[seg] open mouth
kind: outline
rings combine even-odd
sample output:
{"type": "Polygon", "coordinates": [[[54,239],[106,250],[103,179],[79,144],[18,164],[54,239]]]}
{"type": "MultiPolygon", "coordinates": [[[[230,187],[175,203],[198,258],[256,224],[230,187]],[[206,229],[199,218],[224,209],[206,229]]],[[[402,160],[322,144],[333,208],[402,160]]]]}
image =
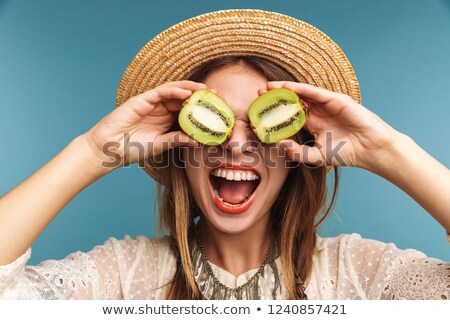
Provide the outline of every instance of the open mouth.
{"type": "Polygon", "coordinates": [[[217,168],[211,171],[209,178],[212,196],[215,204],[219,209],[225,213],[234,214],[242,213],[248,209],[253,202],[256,190],[260,182],[260,177],[257,172],[250,168],[232,165],[232,168],[225,167],[217,168]]]}

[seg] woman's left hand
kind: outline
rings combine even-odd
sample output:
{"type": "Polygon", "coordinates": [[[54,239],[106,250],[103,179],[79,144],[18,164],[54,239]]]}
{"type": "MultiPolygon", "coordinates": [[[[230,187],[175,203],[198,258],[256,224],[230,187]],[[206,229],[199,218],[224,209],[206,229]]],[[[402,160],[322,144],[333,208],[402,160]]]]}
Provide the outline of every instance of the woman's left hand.
{"type": "MultiPolygon", "coordinates": [[[[293,90],[303,100],[307,103],[308,109],[305,127],[315,138],[315,146],[300,145],[289,138],[278,143],[287,151],[289,157],[294,161],[318,165],[349,166],[361,167],[379,175],[390,181],[406,192],[426,210],[448,231],[450,230],[450,213],[449,209],[450,199],[450,170],[433,158],[410,138],[392,128],[372,112],[353,100],[348,96],[305,84],[284,81],[280,82],[269,82],[267,86],[268,90],[275,88],[287,88],[293,90]]],[[[260,90],[260,94],[266,90],[260,90]]]]}
{"type": "Polygon", "coordinates": [[[380,154],[393,143],[398,132],[383,121],[376,115],[346,95],[337,93],[310,85],[301,83],[284,81],[268,82],[267,90],[278,88],[287,88],[293,90],[307,105],[307,118],[305,127],[315,138],[315,146],[300,145],[289,138],[278,143],[287,151],[288,155],[293,161],[317,165],[338,166],[353,166],[369,169],[380,154]]]}

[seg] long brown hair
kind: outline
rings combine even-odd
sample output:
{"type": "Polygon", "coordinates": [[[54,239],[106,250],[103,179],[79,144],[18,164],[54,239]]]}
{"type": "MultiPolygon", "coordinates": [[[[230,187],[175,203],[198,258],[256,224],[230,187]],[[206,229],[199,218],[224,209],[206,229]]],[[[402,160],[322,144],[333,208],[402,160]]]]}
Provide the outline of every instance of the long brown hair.
{"type": "MultiPolygon", "coordinates": [[[[308,167],[303,164],[291,169],[279,195],[271,210],[271,220],[272,232],[279,242],[279,249],[282,265],[282,273],[289,299],[304,299],[302,284],[308,281],[311,273],[317,228],[329,214],[335,202],[339,177],[338,170],[334,169],[333,189],[329,198],[327,188],[327,176],[325,167],[308,167]]],[[[173,149],[163,155],[164,163],[176,163],[161,169],[165,172],[161,175],[167,178],[166,183],[158,185],[158,198],[160,217],[160,227],[169,231],[171,242],[171,247],[178,261],[176,271],[172,280],[168,285],[167,299],[202,299],[194,278],[193,267],[190,251],[192,244],[194,221],[195,216],[199,214],[200,210],[192,196],[187,178],[184,171],[179,149],[173,149]]],[[[220,58],[206,63],[193,73],[189,79],[198,82],[204,81],[208,74],[212,71],[231,64],[239,64],[253,69],[261,73],[270,81],[282,80],[297,81],[291,74],[279,66],[262,58],[245,56],[220,58]]],[[[305,130],[301,130],[294,138],[299,143],[314,144],[314,137],[305,130]]]]}

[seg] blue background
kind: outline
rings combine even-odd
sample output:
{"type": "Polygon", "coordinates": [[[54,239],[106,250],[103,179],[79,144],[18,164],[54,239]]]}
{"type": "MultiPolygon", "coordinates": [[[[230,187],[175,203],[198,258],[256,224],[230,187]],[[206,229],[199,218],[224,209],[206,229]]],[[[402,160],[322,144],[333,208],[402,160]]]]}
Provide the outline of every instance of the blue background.
{"type": "MultiPolygon", "coordinates": [[[[256,8],[288,14],[318,27],[338,43],[352,62],[362,89],[363,103],[395,128],[407,134],[446,166],[450,167],[450,9],[450,2],[442,0],[422,1],[365,1],[359,0],[317,1],[172,1],[90,1],[58,0],[22,1],[0,0],[0,127],[1,147],[0,156],[0,195],[4,194],[29,176],[54,156],[75,137],[86,131],[114,108],[116,89],[123,71],[134,56],[145,43],[165,28],[192,16],[214,10],[234,8],[256,8]]],[[[31,264],[50,258],[61,258],[76,250],[86,251],[103,242],[110,236],[121,238],[125,235],[155,234],[155,183],[137,166],[117,170],[90,186],[75,198],[50,225],[34,244],[31,264]]],[[[379,177],[359,169],[344,167],[337,206],[333,214],[322,229],[322,235],[357,232],[366,237],[394,243],[401,248],[415,248],[435,257],[450,261],[450,252],[441,226],[401,190],[379,177]]]]}

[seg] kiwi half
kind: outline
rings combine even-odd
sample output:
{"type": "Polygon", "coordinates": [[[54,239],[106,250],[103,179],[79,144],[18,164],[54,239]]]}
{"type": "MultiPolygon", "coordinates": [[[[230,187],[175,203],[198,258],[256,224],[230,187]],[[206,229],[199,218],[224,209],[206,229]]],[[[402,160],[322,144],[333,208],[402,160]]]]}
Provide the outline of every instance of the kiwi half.
{"type": "Polygon", "coordinates": [[[184,103],[178,117],[178,121],[180,126],[183,131],[198,142],[208,145],[218,145],[224,142],[231,134],[235,119],[232,111],[226,103],[219,97],[210,91],[201,89],[194,92],[184,103]]]}
{"type": "Polygon", "coordinates": [[[260,96],[255,100],[251,104],[248,111],[249,118],[253,129],[255,133],[261,141],[268,144],[272,144],[284,139],[292,136],[302,128],[306,120],[305,108],[295,92],[288,89],[281,88],[279,89],[273,89],[260,96]]]}

